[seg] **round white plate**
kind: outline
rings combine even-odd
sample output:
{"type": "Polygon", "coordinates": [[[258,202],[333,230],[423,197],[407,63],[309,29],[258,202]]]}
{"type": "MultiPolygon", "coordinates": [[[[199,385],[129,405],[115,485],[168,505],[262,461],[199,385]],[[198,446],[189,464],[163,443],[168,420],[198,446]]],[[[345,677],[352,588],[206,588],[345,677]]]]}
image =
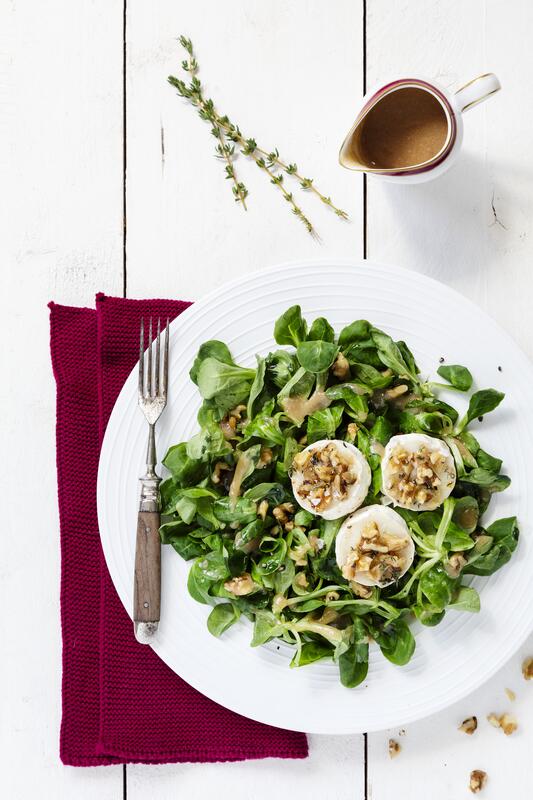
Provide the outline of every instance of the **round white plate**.
{"type": "MultiPolygon", "coordinates": [[[[265,354],[275,347],[272,328],[277,317],[291,305],[299,302],[308,321],[323,314],[338,331],[352,320],[365,317],[397,339],[405,339],[414,353],[423,374],[434,375],[440,358],[470,366],[478,388],[494,387],[507,393],[502,406],[473,428],[487,451],[504,458],[504,470],[513,478],[511,488],[493,499],[487,521],[516,514],[521,528],[520,544],[511,562],[490,578],[475,578],[473,584],[481,594],[482,611],[477,615],[450,611],[435,629],[414,625],[417,642],[416,652],[407,667],[396,667],[385,660],[377,648],[371,647],[369,674],[363,685],[351,690],[341,687],[336,666],[326,662],[290,670],[291,651],[288,645],[272,643],[260,648],[250,648],[251,624],[243,618],[218,640],[207,631],[206,620],[210,608],[194,601],[187,593],[186,582],[189,566],[169,547],[163,547],[162,578],[162,618],[154,649],[173,670],[202,693],[238,713],[276,726],[316,733],[343,734],[377,730],[402,725],[442,709],[481,685],[512,655],[529,633],[533,619],[530,462],[533,446],[531,415],[532,366],[511,339],[476,306],[444,285],[413,272],[364,262],[334,262],[288,264],[253,274],[219,288],[189,308],[171,325],[169,403],[156,432],[160,459],[170,445],[187,439],[195,432],[199,395],[187,375],[200,343],[213,337],[227,342],[237,362],[253,366],[255,353],[265,354]]],[[[147,434],[146,424],[137,406],[137,373],[134,369],[120,393],[107,428],[101,454],[98,481],[98,516],[103,549],[112,578],[126,610],[131,614],[137,505],[147,434]]],[[[463,398],[454,393],[452,403],[466,405],[463,398]]]]}

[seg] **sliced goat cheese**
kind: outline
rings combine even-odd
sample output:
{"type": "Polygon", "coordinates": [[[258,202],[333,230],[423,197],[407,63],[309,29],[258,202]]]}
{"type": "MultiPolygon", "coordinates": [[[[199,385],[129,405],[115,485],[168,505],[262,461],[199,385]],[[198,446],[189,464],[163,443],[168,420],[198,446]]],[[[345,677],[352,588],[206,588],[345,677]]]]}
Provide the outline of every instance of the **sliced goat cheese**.
{"type": "Polygon", "coordinates": [[[291,480],[294,495],[297,501],[303,508],[328,520],[337,519],[357,509],[365,500],[371,481],[371,470],[361,451],[352,444],[341,440],[320,440],[308,446],[294,457],[291,473],[291,480]]]}
{"type": "Polygon", "coordinates": [[[382,493],[393,501],[394,505],[407,509],[422,511],[434,510],[443,503],[453,490],[456,480],[456,471],[453,456],[446,443],[435,437],[418,433],[394,435],[386,445],[381,465],[382,473],[382,493]]]}
{"type": "Polygon", "coordinates": [[[407,524],[400,515],[391,508],[376,504],[360,509],[346,518],[340,528],[336,538],[335,547],[337,563],[344,577],[349,581],[366,587],[373,586],[385,587],[393,583],[403,576],[413,562],[415,549],[407,524]]]}

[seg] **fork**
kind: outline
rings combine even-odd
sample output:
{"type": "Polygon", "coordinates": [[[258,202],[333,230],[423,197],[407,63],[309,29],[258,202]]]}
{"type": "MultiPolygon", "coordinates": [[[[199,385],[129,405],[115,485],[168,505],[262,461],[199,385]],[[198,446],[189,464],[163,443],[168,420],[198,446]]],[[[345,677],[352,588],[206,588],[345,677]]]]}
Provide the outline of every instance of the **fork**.
{"type": "Polygon", "coordinates": [[[137,640],[142,643],[150,643],[158,628],[160,617],[161,579],[161,546],[159,533],[160,521],[160,502],[159,487],[161,480],[155,470],[157,462],[155,438],[155,425],[166,405],[168,381],[169,323],[167,318],[165,331],[164,346],[161,353],[161,319],[157,323],[157,335],[155,341],[155,358],[151,357],[154,346],[152,339],[152,317],[149,318],[148,345],[145,358],[144,341],[145,335],[143,318],[140,328],[138,403],[149,425],[149,431],[145,475],[140,478],[141,488],[137,529],[134,584],[134,629],[137,640]]]}

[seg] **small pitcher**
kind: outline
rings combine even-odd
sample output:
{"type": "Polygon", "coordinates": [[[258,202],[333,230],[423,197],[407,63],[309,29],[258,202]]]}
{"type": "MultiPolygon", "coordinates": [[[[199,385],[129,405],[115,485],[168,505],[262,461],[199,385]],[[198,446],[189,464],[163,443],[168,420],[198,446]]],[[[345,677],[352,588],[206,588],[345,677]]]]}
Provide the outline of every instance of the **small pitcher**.
{"type": "Polygon", "coordinates": [[[458,155],[463,135],[462,113],[499,91],[502,86],[494,73],[487,73],[469,82],[453,94],[424,78],[404,78],[392,80],[366,93],[355,121],[340,149],[339,158],[340,164],[349,169],[375,175],[387,181],[405,183],[420,183],[441,175],[453,164],[458,155]]]}

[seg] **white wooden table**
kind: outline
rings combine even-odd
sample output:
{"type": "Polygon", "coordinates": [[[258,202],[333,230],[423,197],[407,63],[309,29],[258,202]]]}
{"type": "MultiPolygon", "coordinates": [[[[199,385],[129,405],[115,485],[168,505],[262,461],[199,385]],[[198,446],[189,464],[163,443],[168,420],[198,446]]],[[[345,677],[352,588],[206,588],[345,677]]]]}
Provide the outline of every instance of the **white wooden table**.
{"type": "Polygon", "coordinates": [[[305,257],[366,257],[423,272],[453,286],[487,309],[533,357],[533,328],[532,55],[533,4],[527,0],[275,0],[236,0],[224,4],[206,0],[51,0],[45,4],[19,0],[0,0],[0,164],[4,211],[0,225],[2,352],[2,432],[17,480],[8,482],[9,503],[4,503],[4,555],[1,562],[2,796],[10,798],[140,799],[237,800],[298,796],[313,800],[388,800],[457,800],[471,796],[467,788],[470,769],[485,768],[490,777],[482,798],[528,800],[532,795],[533,685],[524,683],[520,671],[522,656],[533,653],[533,638],[506,668],[473,696],[440,714],[400,731],[348,737],[310,737],[310,758],[304,762],[267,761],[230,764],[109,767],[82,770],[62,767],[57,756],[60,707],[59,553],[54,462],[54,389],[49,361],[47,300],[92,305],[96,290],[118,295],[196,298],[225,280],[279,261],[305,257]],[[364,88],[392,73],[419,73],[452,88],[489,69],[497,72],[505,89],[491,102],[470,112],[465,120],[465,147],[458,166],[434,184],[402,188],[368,181],[337,166],[337,151],[364,88]],[[351,216],[345,225],[309,197],[302,200],[319,230],[323,243],[313,242],[256,168],[239,163],[250,192],[248,213],[235,206],[207,128],[166,84],[167,73],[177,71],[181,54],[175,38],[183,31],[194,40],[208,90],[246,132],[278,148],[317,180],[351,216]],[[486,713],[510,708],[504,687],[515,689],[519,731],[508,739],[484,722],[486,713]],[[473,738],[457,732],[458,722],[475,713],[482,723],[473,738]],[[400,756],[391,762],[386,751],[389,735],[403,744],[400,756]],[[16,398],[17,418],[8,417],[16,398]]]}

